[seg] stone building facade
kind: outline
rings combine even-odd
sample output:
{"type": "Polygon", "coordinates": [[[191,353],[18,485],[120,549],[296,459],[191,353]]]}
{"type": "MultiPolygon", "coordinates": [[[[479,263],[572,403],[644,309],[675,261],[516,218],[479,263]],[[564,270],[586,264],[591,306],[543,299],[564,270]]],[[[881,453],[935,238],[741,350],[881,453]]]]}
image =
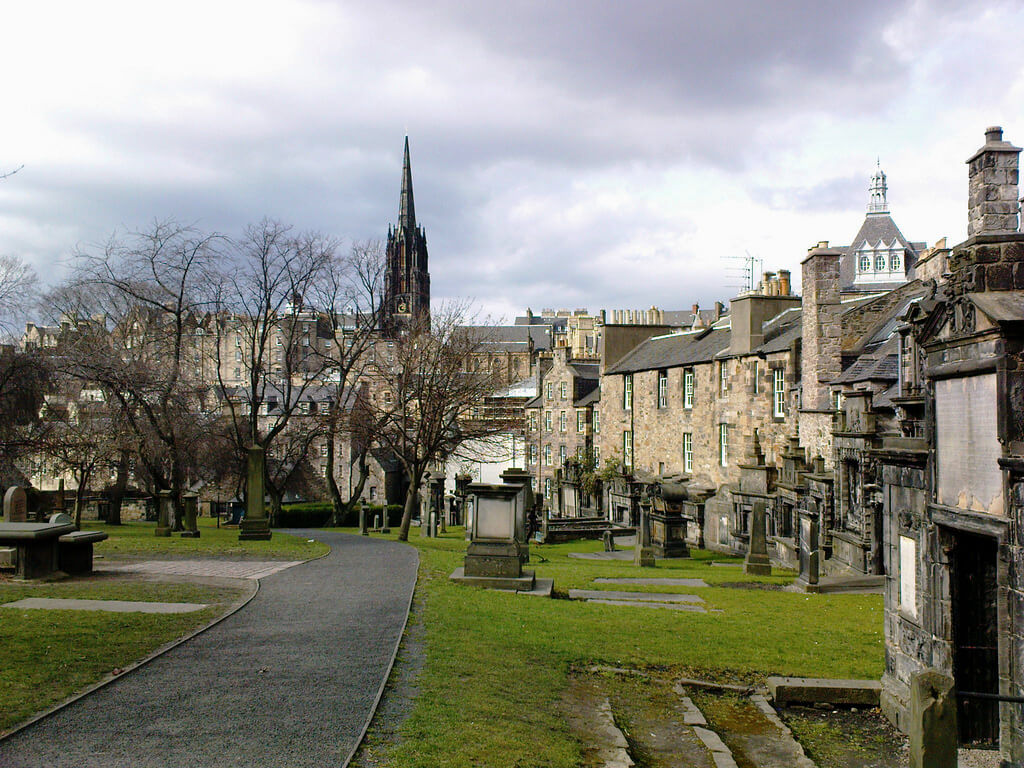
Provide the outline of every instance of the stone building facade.
{"type": "Polygon", "coordinates": [[[886,438],[873,454],[880,467],[887,582],[885,600],[886,668],[883,677],[883,710],[895,722],[906,728],[912,675],[932,667],[955,681],[960,742],[997,746],[1004,765],[1024,765],[1024,717],[1019,704],[971,695],[1024,696],[1024,616],[1019,608],[1024,602],[1022,517],[1024,513],[1024,237],[1018,221],[1018,149],[1002,139],[1001,129],[989,128],[984,145],[969,159],[968,239],[948,251],[949,280],[932,284],[932,292],[908,311],[902,333],[898,433],[886,438]]]}

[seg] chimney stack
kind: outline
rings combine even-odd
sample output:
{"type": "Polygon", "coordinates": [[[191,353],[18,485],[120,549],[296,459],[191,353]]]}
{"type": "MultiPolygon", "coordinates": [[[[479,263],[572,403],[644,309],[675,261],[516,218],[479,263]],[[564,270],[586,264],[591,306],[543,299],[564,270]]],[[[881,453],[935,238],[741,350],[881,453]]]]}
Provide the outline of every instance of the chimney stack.
{"type": "Polygon", "coordinates": [[[1021,149],[1003,140],[1001,127],[987,127],[985,134],[985,144],[967,161],[969,172],[968,236],[1016,233],[1019,229],[1019,206],[1018,190],[1019,156],[1021,149]]]}
{"type": "Polygon", "coordinates": [[[780,294],[786,296],[791,295],[791,274],[789,270],[779,270],[778,275],[780,294]]]}

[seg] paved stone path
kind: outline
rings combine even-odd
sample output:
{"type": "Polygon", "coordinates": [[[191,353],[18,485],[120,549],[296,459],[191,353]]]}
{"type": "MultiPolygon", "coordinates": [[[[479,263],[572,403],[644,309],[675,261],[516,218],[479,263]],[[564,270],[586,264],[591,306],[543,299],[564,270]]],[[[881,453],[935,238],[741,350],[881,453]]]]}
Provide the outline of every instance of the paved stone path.
{"type": "Polygon", "coordinates": [[[193,612],[207,607],[207,604],[104,600],[59,598],[27,598],[1,605],[0,608],[28,609],[94,611],[117,612],[135,612],[164,614],[193,612]]]}
{"type": "Polygon", "coordinates": [[[97,570],[117,572],[163,575],[173,575],[254,579],[261,579],[283,570],[302,564],[303,561],[260,561],[201,559],[190,560],[148,561],[118,565],[105,565],[97,570]]]}
{"type": "Polygon", "coordinates": [[[139,669],[0,743],[0,764],[6,768],[156,768],[218,768],[222,766],[320,768],[340,766],[357,743],[368,719],[402,633],[416,577],[418,554],[407,545],[318,530],[310,535],[332,545],[329,556],[266,577],[252,602],[216,626],[139,669]]]}

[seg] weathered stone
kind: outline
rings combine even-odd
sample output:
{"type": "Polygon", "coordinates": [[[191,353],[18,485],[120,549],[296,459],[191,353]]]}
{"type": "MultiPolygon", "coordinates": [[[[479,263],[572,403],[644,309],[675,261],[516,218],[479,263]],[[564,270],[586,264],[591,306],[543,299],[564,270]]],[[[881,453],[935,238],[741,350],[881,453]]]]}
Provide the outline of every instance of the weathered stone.
{"type": "Polygon", "coordinates": [[[771,567],[767,552],[766,527],[766,507],[765,502],[759,501],[754,503],[750,517],[750,535],[749,548],[744,561],[744,573],[758,575],[771,575],[771,567]]]}
{"type": "Polygon", "coordinates": [[[956,768],[958,759],[957,746],[956,699],[954,689],[954,680],[933,670],[929,670],[912,676],[910,687],[911,691],[909,719],[910,768],[956,768]]]}
{"type": "Polygon", "coordinates": [[[1000,261],[1000,249],[998,245],[981,245],[974,249],[974,260],[978,263],[994,263],[1000,261]]]}
{"type": "Polygon", "coordinates": [[[766,684],[776,705],[826,703],[837,705],[878,707],[881,685],[878,680],[855,680],[782,677],[773,676],[767,678],[766,684]]]}
{"type": "Polygon", "coordinates": [[[239,540],[270,540],[271,534],[265,508],[265,455],[263,447],[253,446],[248,449],[247,470],[246,514],[240,524],[239,540]]]}
{"type": "Polygon", "coordinates": [[[986,277],[987,289],[991,291],[1013,290],[1013,275],[1011,265],[1005,263],[989,264],[985,269],[986,277]]]}
{"type": "Polygon", "coordinates": [[[173,526],[173,500],[170,491],[164,490],[158,490],[156,493],[157,515],[158,513],[157,525],[155,531],[156,537],[170,537],[173,526]]]}
{"type": "Polygon", "coordinates": [[[21,486],[11,486],[5,494],[3,504],[4,520],[7,522],[26,522],[27,518],[27,499],[25,491],[21,486]]]}

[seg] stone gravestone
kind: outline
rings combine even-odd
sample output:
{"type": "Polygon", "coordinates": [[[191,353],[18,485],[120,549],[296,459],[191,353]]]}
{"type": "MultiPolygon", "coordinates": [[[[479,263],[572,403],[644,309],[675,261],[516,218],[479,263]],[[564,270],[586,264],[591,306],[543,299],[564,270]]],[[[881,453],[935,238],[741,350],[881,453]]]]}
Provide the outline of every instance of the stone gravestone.
{"type": "Polygon", "coordinates": [[[911,768],[955,768],[958,764],[958,747],[957,708],[953,679],[934,670],[930,669],[914,675],[911,680],[911,689],[908,731],[911,768]]]}
{"type": "Polygon", "coordinates": [[[247,485],[246,500],[246,513],[239,526],[239,540],[270,540],[272,535],[269,526],[265,505],[265,458],[264,449],[257,446],[248,449],[247,485]]]}
{"type": "Polygon", "coordinates": [[[157,502],[157,526],[154,533],[158,537],[170,537],[173,527],[173,501],[170,490],[159,490],[156,492],[157,502]]]}
{"type": "Polygon", "coordinates": [[[47,522],[52,525],[65,525],[73,523],[73,518],[65,512],[60,512],[50,515],[47,522]]]}
{"type": "Polygon", "coordinates": [[[636,536],[636,543],[634,553],[634,564],[639,567],[654,567],[656,563],[651,543],[650,518],[651,505],[649,501],[640,504],[640,513],[636,536]]]}
{"type": "Polygon", "coordinates": [[[19,486],[11,486],[5,494],[3,504],[4,518],[6,522],[27,522],[27,500],[25,490],[19,486]]]}
{"type": "Polygon", "coordinates": [[[766,527],[766,506],[764,501],[758,501],[754,503],[750,519],[750,530],[749,547],[744,563],[744,572],[753,575],[771,575],[771,567],[767,552],[766,527]]]}
{"type": "Polygon", "coordinates": [[[820,559],[818,538],[819,536],[818,525],[816,517],[800,514],[800,527],[799,556],[800,572],[796,581],[798,585],[808,592],[818,592],[820,559]]]}
{"type": "Polygon", "coordinates": [[[185,530],[180,535],[185,538],[200,538],[200,533],[198,526],[198,494],[193,492],[189,492],[182,495],[182,500],[184,523],[185,530]]]}

